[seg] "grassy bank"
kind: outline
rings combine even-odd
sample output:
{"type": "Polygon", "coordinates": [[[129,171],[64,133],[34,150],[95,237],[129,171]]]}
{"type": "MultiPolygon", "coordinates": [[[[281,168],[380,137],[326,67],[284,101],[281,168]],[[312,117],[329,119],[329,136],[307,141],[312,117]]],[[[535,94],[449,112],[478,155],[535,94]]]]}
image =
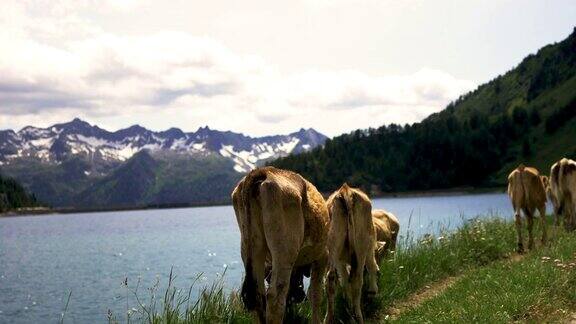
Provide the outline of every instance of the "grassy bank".
{"type": "Polygon", "coordinates": [[[390,310],[394,303],[401,300],[418,291],[429,284],[448,277],[457,275],[488,264],[497,260],[508,258],[514,253],[515,243],[515,233],[512,223],[497,218],[486,220],[474,220],[466,223],[463,227],[452,233],[446,233],[438,237],[428,236],[415,243],[409,240],[411,244],[405,243],[406,248],[399,250],[395,258],[383,262],[380,267],[381,272],[379,286],[380,292],[374,300],[368,302],[365,309],[369,316],[383,318],[390,310]]]}
{"type": "MultiPolygon", "coordinates": [[[[576,287],[575,280],[551,275],[565,273],[550,264],[541,262],[542,255],[565,260],[576,248],[576,240],[565,235],[547,248],[530,253],[513,271],[505,267],[512,263],[505,261],[515,255],[515,230],[512,222],[495,219],[469,221],[457,231],[436,236],[427,236],[417,241],[408,237],[403,240],[397,253],[387,260],[382,261],[379,286],[381,292],[373,299],[365,302],[365,314],[369,320],[378,322],[389,320],[396,304],[429,285],[449,277],[460,276],[465,278],[451,288],[447,301],[435,298],[423,304],[399,314],[397,320],[412,322],[432,321],[440,311],[446,313],[445,321],[459,321],[471,319],[466,314],[477,313],[481,308],[488,316],[497,301],[489,298],[496,286],[507,291],[515,291],[516,296],[509,296],[515,303],[507,302],[504,311],[511,316],[507,319],[523,318],[511,309],[521,311],[516,306],[523,305],[528,309],[541,309],[553,295],[563,300],[567,297],[576,298],[574,291],[555,294],[553,287],[576,287]],[[474,291],[478,291],[477,301],[468,298],[474,291]],[[468,301],[469,305],[460,307],[456,304],[468,301]],[[543,285],[550,290],[537,289],[543,285]]],[[[226,293],[221,282],[204,288],[198,300],[190,300],[191,287],[187,290],[180,290],[170,285],[167,291],[157,295],[152,288],[150,299],[136,301],[137,307],[129,311],[129,315],[110,316],[110,322],[131,321],[150,323],[251,323],[251,317],[244,310],[236,293],[226,293]]],[[[310,308],[307,302],[288,310],[286,317],[287,322],[306,322],[310,317],[310,308]]],[[[343,322],[349,322],[346,304],[340,299],[337,318],[343,322]]],[[[478,321],[502,319],[498,317],[492,318],[478,317],[478,321]]],[[[575,306],[562,303],[553,306],[569,308],[575,306]]]]}
{"type": "Polygon", "coordinates": [[[564,234],[548,246],[534,251],[516,262],[498,262],[467,273],[442,293],[403,314],[395,320],[399,322],[421,323],[433,321],[438,322],[479,322],[486,323],[523,321],[530,322],[560,322],[572,316],[576,311],[576,235],[564,234]]]}

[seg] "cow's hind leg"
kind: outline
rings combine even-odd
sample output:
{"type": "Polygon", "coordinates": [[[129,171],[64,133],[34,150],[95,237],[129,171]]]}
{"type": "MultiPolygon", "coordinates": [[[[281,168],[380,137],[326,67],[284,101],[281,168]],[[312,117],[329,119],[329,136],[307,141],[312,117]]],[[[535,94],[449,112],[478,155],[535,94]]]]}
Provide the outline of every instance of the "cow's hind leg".
{"type": "Polygon", "coordinates": [[[561,224],[561,214],[558,207],[556,203],[554,203],[553,206],[554,206],[553,211],[554,209],[554,223],[552,227],[552,234],[553,238],[557,238],[558,236],[558,232],[560,228],[561,224]]]}
{"type": "Polygon", "coordinates": [[[554,220],[554,224],[556,227],[560,227],[561,226],[562,218],[562,209],[559,201],[555,198],[552,199],[554,199],[553,202],[554,220]]]}
{"type": "Polygon", "coordinates": [[[569,206],[570,202],[568,200],[565,204],[564,210],[563,211],[563,215],[564,229],[569,232],[571,231],[572,227],[572,217],[573,219],[572,213],[571,206],[569,206]]]}
{"type": "Polygon", "coordinates": [[[378,279],[379,267],[376,261],[375,249],[370,249],[368,253],[368,257],[366,259],[366,268],[368,277],[368,286],[367,293],[368,297],[375,297],[378,292],[378,283],[377,285],[378,279]]]}
{"type": "Polygon", "coordinates": [[[327,310],[324,322],[325,324],[329,324],[334,323],[334,307],[336,290],[337,282],[337,276],[335,267],[330,267],[327,276],[326,282],[327,304],[327,310]]]}
{"type": "Polygon", "coordinates": [[[266,324],[278,324],[282,323],[285,311],[292,270],[296,261],[303,238],[304,221],[300,206],[301,201],[296,197],[283,194],[282,190],[276,183],[265,181],[261,184],[261,193],[263,226],[272,261],[272,265],[270,285],[266,294],[266,324]],[[302,228],[302,234],[298,230],[302,228]]]}
{"type": "Polygon", "coordinates": [[[526,218],[527,223],[528,239],[528,249],[533,249],[534,242],[533,235],[534,215],[534,210],[532,209],[527,208],[523,208],[523,212],[526,218]]]}
{"type": "Polygon", "coordinates": [[[524,250],[523,246],[522,229],[522,220],[521,215],[519,210],[516,210],[515,215],[515,225],[517,233],[517,243],[518,247],[517,249],[518,253],[522,253],[524,250]]]}
{"type": "Polygon", "coordinates": [[[547,229],[546,209],[546,206],[544,205],[539,208],[540,222],[541,220],[542,236],[541,241],[542,245],[545,245],[547,241],[548,236],[547,229]]]}
{"type": "Polygon", "coordinates": [[[317,261],[312,264],[310,280],[309,294],[309,298],[311,302],[312,310],[312,323],[316,324],[320,323],[320,311],[322,300],[322,294],[324,278],[326,272],[327,260],[327,256],[317,261]]]}
{"type": "Polygon", "coordinates": [[[281,265],[282,262],[277,262],[273,264],[271,284],[266,294],[267,300],[267,323],[275,323],[279,324],[282,323],[286,306],[286,299],[289,288],[291,271],[292,269],[291,265],[281,265]]]}
{"type": "Polygon", "coordinates": [[[365,261],[365,257],[361,259],[358,255],[358,262],[355,268],[353,267],[350,274],[350,297],[353,309],[354,316],[356,321],[361,324],[364,323],[362,314],[361,305],[361,299],[364,273],[365,261]]]}
{"type": "Polygon", "coordinates": [[[256,238],[253,243],[249,248],[244,246],[250,238],[247,238],[242,241],[242,256],[245,266],[245,276],[241,291],[241,295],[247,310],[255,312],[257,320],[261,323],[265,323],[265,311],[266,307],[265,294],[265,265],[264,267],[266,253],[265,252],[264,242],[256,238]]]}
{"type": "Polygon", "coordinates": [[[527,221],[528,239],[528,249],[532,250],[534,246],[533,228],[534,222],[534,211],[525,209],[524,211],[526,216],[527,221]]]}
{"type": "Polygon", "coordinates": [[[569,204],[570,207],[568,212],[569,216],[569,221],[570,223],[568,229],[570,231],[574,231],[576,228],[576,197],[575,193],[570,195],[571,200],[569,204]]]}

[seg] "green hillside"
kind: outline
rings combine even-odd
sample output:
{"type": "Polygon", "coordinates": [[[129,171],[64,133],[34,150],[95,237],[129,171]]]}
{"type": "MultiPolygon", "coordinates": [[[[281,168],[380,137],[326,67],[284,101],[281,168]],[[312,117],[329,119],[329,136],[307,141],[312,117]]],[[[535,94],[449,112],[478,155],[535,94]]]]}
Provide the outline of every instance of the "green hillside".
{"type": "Polygon", "coordinates": [[[53,206],[69,206],[73,201],[74,196],[89,185],[90,180],[84,172],[87,168],[88,162],[78,157],[73,157],[58,164],[47,164],[35,159],[22,159],[17,163],[2,166],[1,171],[18,180],[25,188],[34,193],[39,200],[47,203],[53,206]]]}
{"type": "Polygon", "coordinates": [[[4,212],[6,211],[24,207],[31,207],[39,205],[34,195],[29,195],[23,187],[17,182],[14,179],[5,177],[0,175],[0,212],[4,212]]]}
{"type": "Polygon", "coordinates": [[[231,161],[215,155],[207,155],[203,157],[197,157],[175,154],[152,154],[145,150],[139,152],[109,175],[102,178],[75,196],[74,205],[80,207],[90,206],[104,208],[190,204],[221,203],[228,201],[230,193],[241,175],[233,170],[231,161]]]}
{"type": "Polygon", "coordinates": [[[483,187],[504,185],[509,171],[521,162],[536,166],[547,174],[552,163],[564,156],[576,157],[576,29],[569,37],[561,42],[546,46],[523,60],[517,67],[464,95],[441,111],[414,125],[389,125],[374,129],[360,130],[328,140],[324,147],[311,152],[279,159],[269,164],[299,172],[311,180],[323,191],[334,190],[343,182],[348,182],[372,192],[439,189],[467,186],[483,187]]]}

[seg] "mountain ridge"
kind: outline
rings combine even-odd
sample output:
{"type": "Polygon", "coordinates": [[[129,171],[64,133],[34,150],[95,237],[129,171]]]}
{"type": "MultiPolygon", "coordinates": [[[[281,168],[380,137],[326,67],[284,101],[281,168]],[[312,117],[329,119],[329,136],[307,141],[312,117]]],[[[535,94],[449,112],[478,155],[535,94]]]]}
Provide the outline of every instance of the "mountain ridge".
{"type": "Polygon", "coordinates": [[[69,122],[56,124],[44,128],[27,126],[16,132],[10,129],[0,131],[0,165],[7,164],[12,160],[24,157],[39,158],[46,162],[57,162],[70,155],[84,154],[89,155],[93,154],[107,162],[124,161],[142,149],[157,150],[169,150],[200,154],[207,151],[212,151],[235,161],[235,171],[246,172],[255,167],[264,160],[281,155],[303,152],[322,144],[328,137],[311,128],[304,129],[284,135],[253,137],[230,131],[213,130],[206,125],[193,132],[186,132],[174,127],[164,131],[152,131],[137,124],[112,132],[90,124],[78,118],[69,122]]]}
{"type": "Polygon", "coordinates": [[[323,144],[327,137],[313,129],[301,129],[290,134],[253,137],[230,131],[213,130],[207,126],[199,127],[195,132],[185,132],[175,127],[160,131],[154,131],[135,125],[112,132],[77,118],[70,121],[43,128],[27,126],[18,131],[10,130],[0,130],[0,170],[18,180],[28,189],[37,194],[38,199],[56,207],[79,206],[89,208],[99,206],[118,206],[127,207],[146,204],[174,204],[223,202],[228,200],[229,192],[235,183],[244,173],[277,157],[310,150],[323,144]],[[145,155],[158,163],[145,164],[135,163],[145,155]],[[133,175],[140,173],[142,177],[156,177],[148,182],[133,175]],[[222,184],[211,184],[210,181],[218,181],[222,184]],[[132,186],[132,182],[142,186],[132,186]],[[180,188],[175,191],[170,188],[180,188]]]}

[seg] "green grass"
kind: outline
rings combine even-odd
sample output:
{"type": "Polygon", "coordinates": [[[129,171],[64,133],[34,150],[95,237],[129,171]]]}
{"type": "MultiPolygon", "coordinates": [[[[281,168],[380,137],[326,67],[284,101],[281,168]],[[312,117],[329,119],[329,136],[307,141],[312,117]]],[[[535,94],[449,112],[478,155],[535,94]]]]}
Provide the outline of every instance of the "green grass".
{"type": "Polygon", "coordinates": [[[547,247],[534,251],[518,262],[499,262],[467,273],[462,278],[440,295],[403,314],[396,321],[404,323],[412,323],[443,322],[447,323],[462,322],[495,323],[520,321],[525,322],[559,322],[569,317],[570,313],[576,311],[576,268],[569,265],[576,263],[576,236],[572,234],[563,234],[557,241],[547,247]]]}
{"type": "MultiPolygon", "coordinates": [[[[565,260],[576,250],[576,239],[566,235],[548,248],[530,253],[517,269],[511,263],[504,261],[512,255],[516,246],[514,224],[494,217],[493,219],[469,221],[453,233],[444,233],[438,237],[428,236],[418,241],[406,237],[401,243],[397,253],[387,260],[382,261],[379,284],[380,292],[375,298],[364,302],[364,314],[370,321],[384,321],[385,316],[395,302],[401,301],[430,284],[451,276],[460,275],[465,277],[446,293],[447,300],[434,299],[403,315],[398,320],[409,322],[423,322],[439,319],[450,322],[471,319],[477,321],[494,321],[524,319],[531,309],[548,314],[547,306],[558,297],[561,302],[570,296],[576,301],[576,292],[565,287],[576,287],[576,282],[573,276],[569,279],[564,276],[562,271],[547,263],[541,263],[540,257],[544,255],[565,260]],[[562,288],[563,292],[554,293],[556,288],[562,288]],[[497,292],[499,298],[489,298],[497,292]],[[507,292],[514,292],[508,297],[507,292]],[[500,307],[497,312],[494,307],[500,307]]],[[[244,309],[236,292],[226,293],[222,281],[202,289],[197,300],[189,299],[194,286],[182,291],[173,286],[170,278],[168,289],[158,297],[156,289],[150,289],[151,295],[146,302],[137,299],[138,308],[132,310],[129,317],[121,316],[120,321],[150,323],[252,323],[252,318],[244,309]]],[[[287,310],[286,322],[308,322],[310,317],[310,305],[306,302],[287,310]]],[[[344,300],[340,297],[337,301],[337,319],[342,322],[350,322],[349,313],[344,300]]],[[[575,305],[558,302],[552,306],[574,309],[575,305]]],[[[109,318],[110,322],[117,322],[113,314],[109,318]]],[[[134,293],[137,288],[125,288],[134,293]]]]}
{"type": "Polygon", "coordinates": [[[365,306],[366,313],[370,316],[386,310],[396,301],[403,299],[427,285],[438,280],[465,272],[470,270],[510,256],[516,246],[514,229],[512,223],[495,218],[483,221],[477,220],[468,222],[458,230],[450,234],[443,234],[440,238],[430,237],[399,251],[394,259],[383,262],[380,267],[379,295],[365,306]]]}

